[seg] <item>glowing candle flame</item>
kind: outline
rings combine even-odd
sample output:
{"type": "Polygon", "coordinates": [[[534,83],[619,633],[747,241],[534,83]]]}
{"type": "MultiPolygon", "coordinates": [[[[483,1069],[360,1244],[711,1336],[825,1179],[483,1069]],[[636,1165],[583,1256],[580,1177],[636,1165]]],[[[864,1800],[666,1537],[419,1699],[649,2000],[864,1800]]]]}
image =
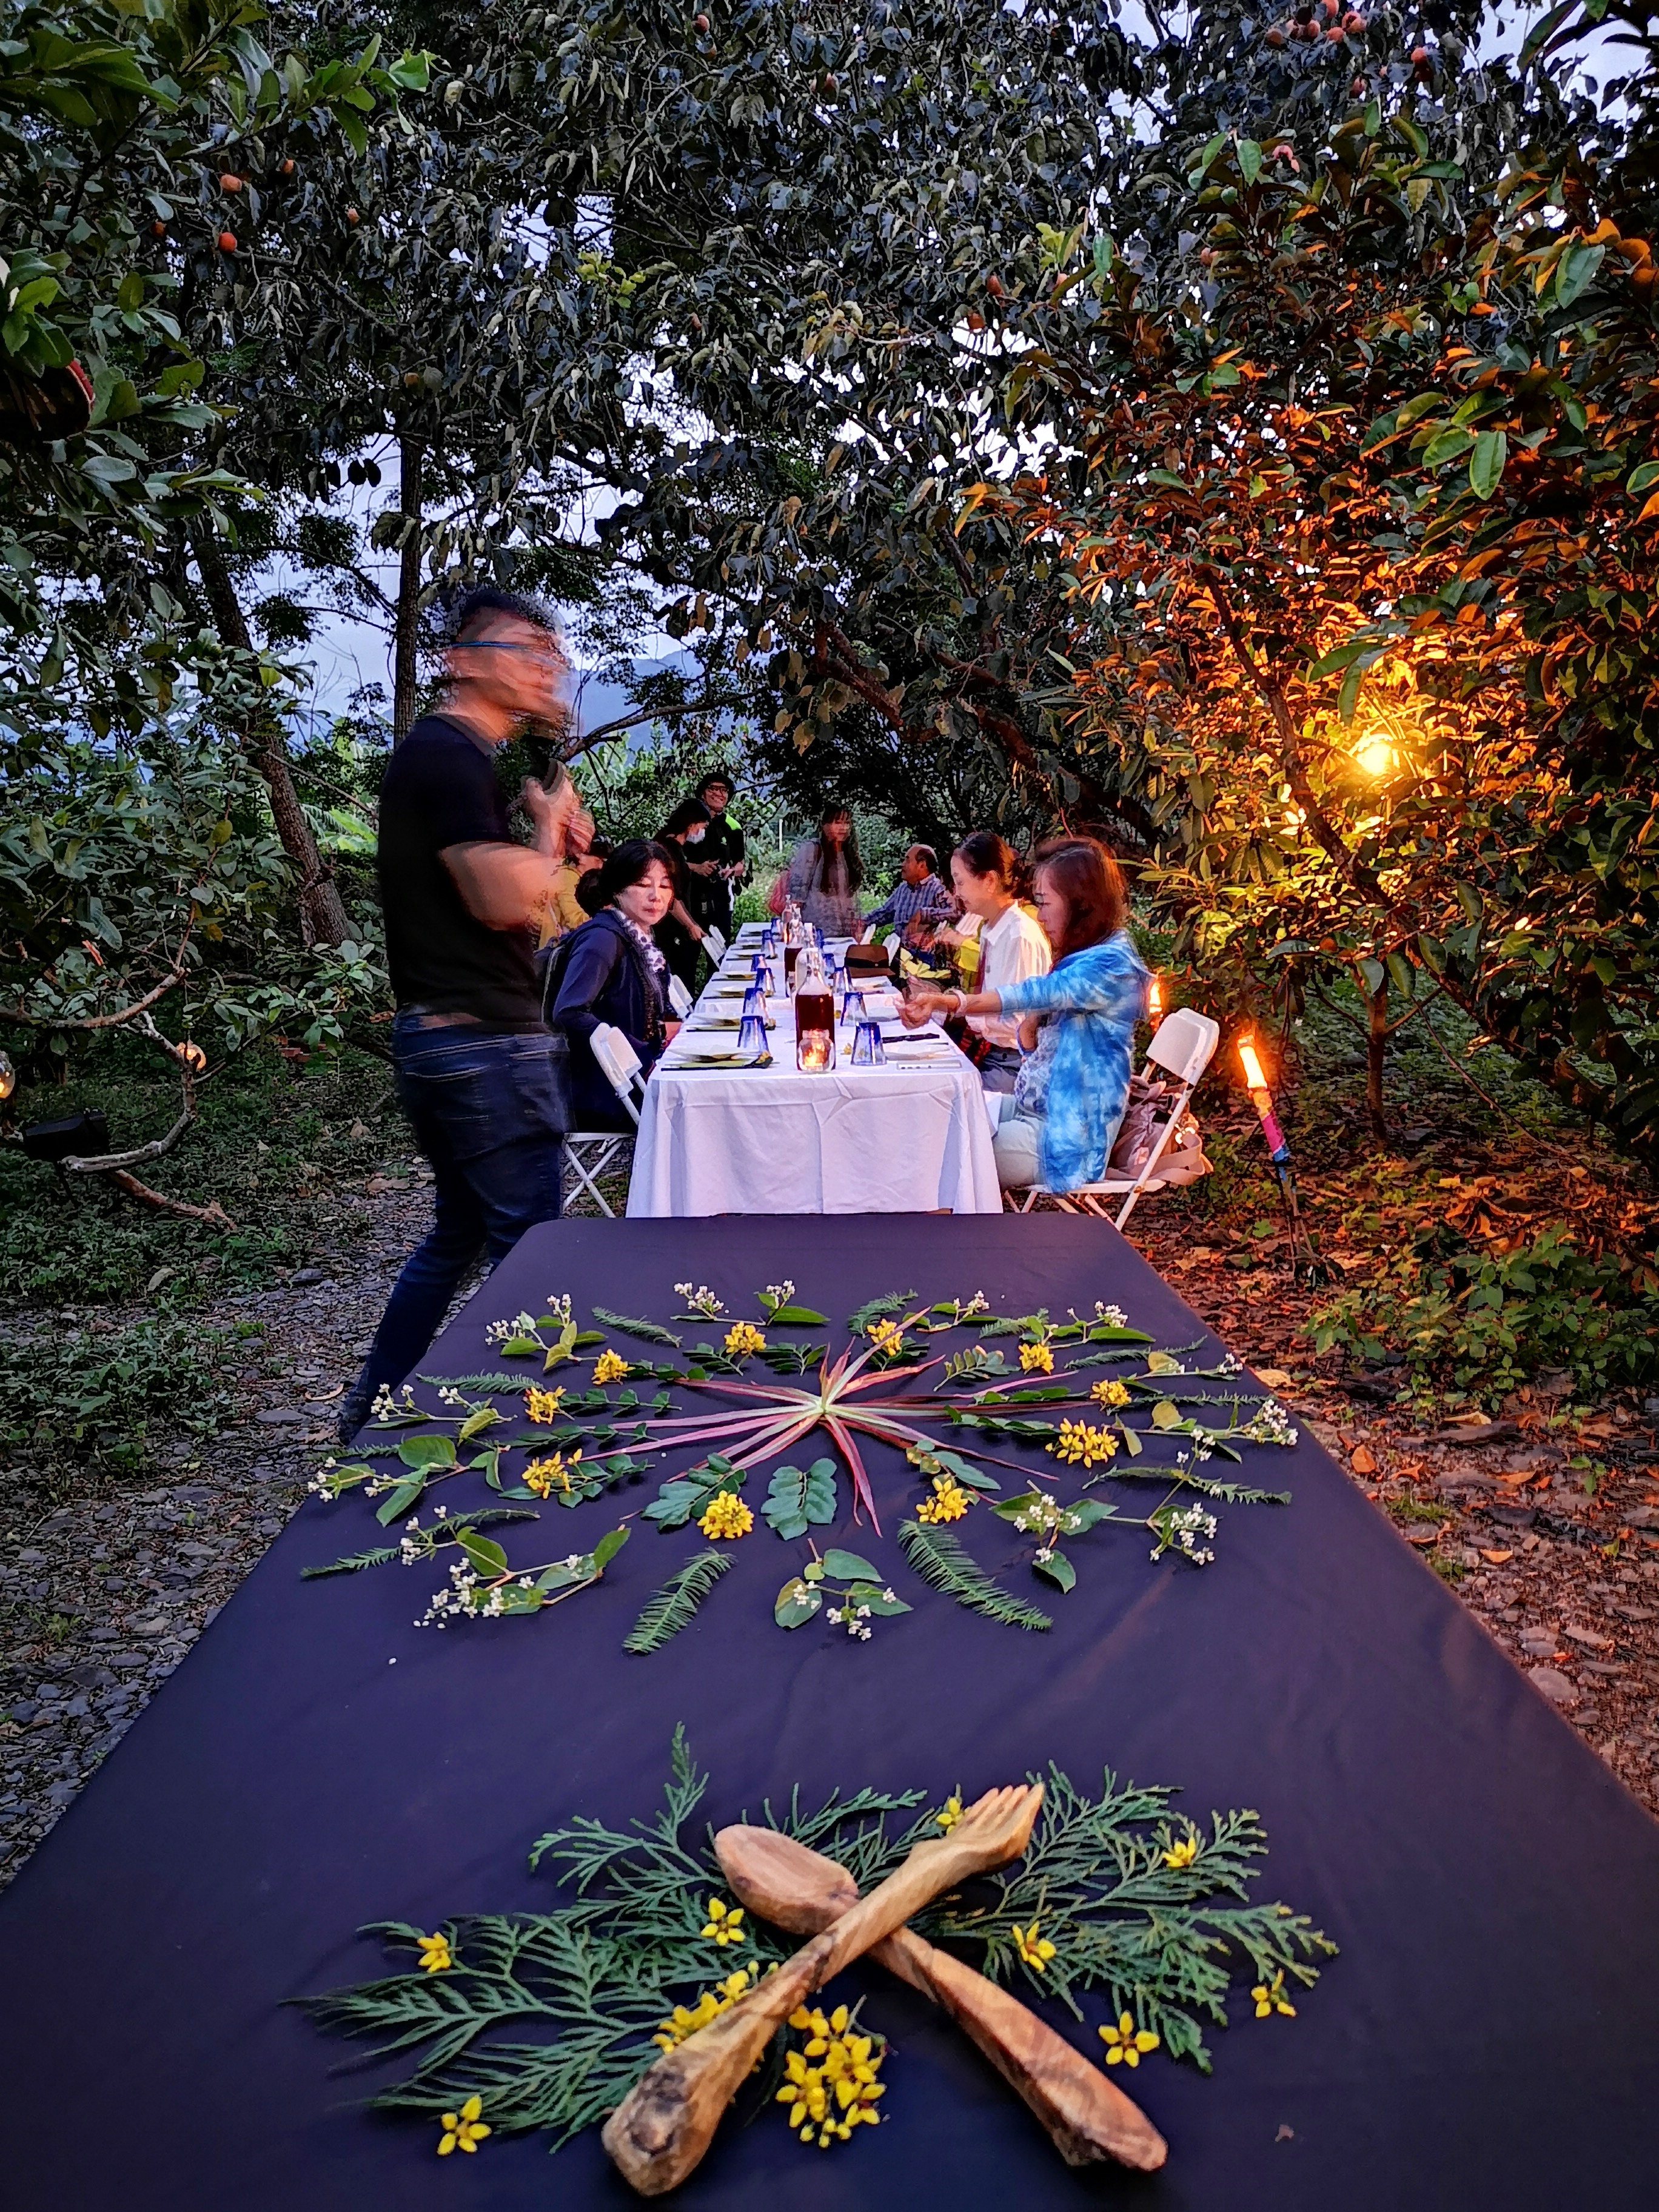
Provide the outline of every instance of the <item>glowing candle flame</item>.
{"type": "Polygon", "coordinates": [[[1164,1011],[1161,975],[1155,972],[1151,975],[1147,1003],[1150,1024],[1154,1033],[1161,1023],[1164,1011]]]}
{"type": "Polygon", "coordinates": [[[1249,1036],[1240,1040],[1238,1047],[1239,1056],[1248,1087],[1253,1091],[1267,1090],[1268,1086],[1252,1040],[1249,1036]]]}

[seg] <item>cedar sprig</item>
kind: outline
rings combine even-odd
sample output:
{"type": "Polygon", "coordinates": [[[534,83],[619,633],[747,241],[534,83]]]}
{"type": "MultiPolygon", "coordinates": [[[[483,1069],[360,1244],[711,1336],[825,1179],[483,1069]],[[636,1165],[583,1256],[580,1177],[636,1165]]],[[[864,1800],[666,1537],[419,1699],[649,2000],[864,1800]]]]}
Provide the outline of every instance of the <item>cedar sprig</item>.
{"type": "Polygon", "coordinates": [[[428,1384],[465,1390],[523,1395],[528,1381],[534,1380],[522,1372],[514,1374],[503,1370],[493,1370],[457,1376],[420,1372],[417,1379],[428,1384]]]}
{"type": "Polygon", "coordinates": [[[623,1643],[623,1650],[640,1656],[655,1652],[690,1624],[705,1597],[732,1563],[731,1555],[710,1549],[690,1558],[647,1601],[623,1643]]]}
{"type": "Polygon", "coordinates": [[[1052,1629],[1052,1618],[1014,1596],[984,1572],[967,1553],[958,1539],[950,1530],[908,1521],[901,1524],[896,1534],[908,1564],[924,1580],[952,1597],[958,1604],[1001,1623],[1033,1632],[1052,1629]]]}
{"type": "Polygon", "coordinates": [[[678,1351],[684,1339],[647,1318],[627,1316],[596,1304],[592,1309],[593,1319],[605,1328],[633,1336],[647,1342],[665,1346],[678,1351]]]}

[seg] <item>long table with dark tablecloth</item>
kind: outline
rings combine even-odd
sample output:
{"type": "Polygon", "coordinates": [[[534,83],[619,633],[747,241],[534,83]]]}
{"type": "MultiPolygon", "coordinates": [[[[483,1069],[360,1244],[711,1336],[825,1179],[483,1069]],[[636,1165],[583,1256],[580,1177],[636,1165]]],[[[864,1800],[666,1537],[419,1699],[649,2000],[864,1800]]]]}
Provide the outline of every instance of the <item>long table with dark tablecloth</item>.
{"type": "MultiPolygon", "coordinates": [[[[1045,1636],[980,1619],[915,1584],[891,1537],[916,1481],[896,1452],[868,1455],[887,1535],[855,1534],[917,1605],[866,1643],[771,1623],[783,1547],[760,1522],[691,1626],[648,1659],[619,1649],[641,1601],[689,1549],[641,1523],[599,1586],[536,1620],[417,1628],[436,1571],[398,1568],[302,1583],[300,1569],[375,1540],[368,1503],[307,1504],[0,1902],[0,2068],[8,2114],[0,2204],[28,2212],[406,2212],[634,2203],[592,2131],[550,2160],[539,2139],[496,2136],[471,2157],[434,2158],[436,2128],[362,2109],[393,2067],[364,2063],[286,2002],[385,1971],[362,1923],[556,1907],[562,1893],[526,1864],[532,1841],[580,1811],[619,1824],[656,1810],[676,1723],[714,1778],[705,1810],[717,1824],[773,1801],[871,1786],[975,1791],[1046,1767],[1183,1787],[1182,1808],[1257,1808],[1271,1843],[1258,1891],[1305,1911],[1341,1946],[1290,2021],[1235,2003],[1209,2079],[1157,2053],[1127,2082],[1171,2144],[1161,2174],[1066,2169],[1014,2095],[949,2023],[872,1966],[848,1977],[891,2043],[884,2122],[827,2153],[802,2148],[775,2114],[726,2132],[676,2201],[695,2208],[1134,2205],[1194,2212],[1649,2211],[1659,2200],[1659,1830],[1320,1449],[1306,1437],[1293,1452],[1250,1455],[1249,1478],[1293,1491],[1289,1508],[1224,1509],[1215,1565],[1185,1568],[1124,1537],[1079,1542],[1079,1581],[1045,1636]]],[[[793,1276],[799,1298],[840,1319],[870,1295],[914,1285],[933,1297],[983,1290],[1004,1313],[1115,1302],[1165,1345],[1200,1335],[1194,1316],[1112,1231],[1060,1216],[551,1224],[528,1237],[422,1363],[452,1376],[499,1365],[483,1325],[562,1291],[630,1314],[669,1315],[688,1275],[746,1315],[757,1286],[793,1276]]],[[[976,1557],[1035,1596],[1028,1547],[981,1512],[965,1527],[976,1557]]],[[[617,1516],[605,1498],[542,1522],[587,1544],[617,1516]]]]}

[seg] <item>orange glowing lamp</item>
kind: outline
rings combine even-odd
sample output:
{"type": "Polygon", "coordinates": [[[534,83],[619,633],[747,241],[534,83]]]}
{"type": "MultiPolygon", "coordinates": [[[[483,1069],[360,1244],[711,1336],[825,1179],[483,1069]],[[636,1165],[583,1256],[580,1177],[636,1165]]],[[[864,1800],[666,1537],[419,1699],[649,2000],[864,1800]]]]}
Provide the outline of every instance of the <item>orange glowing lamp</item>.
{"type": "Polygon", "coordinates": [[[1273,1097],[1251,1033],[1247,1033],[1239,1040],[1237,1048],[1241,1066],[1254,1105],[1258,1115],[1272,1163],[1280,1173],[1288,1164],[1291,1152],[1276,1115],[1273,1097]]]}
{"type": "Polygon", "coordinates": [[[1158,973],[1153,972],[1150,980],[1147,1004],[1148,1018],[1152,1033],[1156,1033],[1164,1017],[1164,1010],[1162,979],[1158,973]]]}

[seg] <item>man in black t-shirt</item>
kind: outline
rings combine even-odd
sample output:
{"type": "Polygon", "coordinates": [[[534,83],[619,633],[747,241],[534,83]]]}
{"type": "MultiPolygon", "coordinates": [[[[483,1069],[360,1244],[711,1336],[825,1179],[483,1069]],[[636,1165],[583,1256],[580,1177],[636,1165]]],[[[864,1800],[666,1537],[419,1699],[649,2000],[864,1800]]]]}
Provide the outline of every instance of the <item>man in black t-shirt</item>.
{"type": "Polygon", "coordinates": [[[730,821],[726,811],[732,793],[729,777],[722,771],[713,771],[703,778],[695,794],[708,810],[711,819],[695,853],[687,853],[688,865],[706,878],[703,902],[706,919],[728,938],[731,933],[733,896],[747,867],[745,839],[743,831],[730,821]]]}
{"type": "Polygon", "coordinates": [[[532,1225],[561,1213],[566,1108],[562,1037],[546,1030],[533,957],[536,926],[551,898],[576,798],[568,777],[556,797],[529,781],[521,793],[535,827],[532,844],[514,843],[492,756],[529,718],[559,719],[568,665],[549,617],[534,604],[497,591],[472,591],[458,608],[442,708],[416,722],[392,758],[380,793],[378,863],[389,966],[398,1009],[393,1035],[398,1094],[434,1175],[435,1223],[399,1275],[358,1383],[341,1410],[340,1435],[348,1441],[368,1417],[378,1391],[404,1378],[427,1348],[465,1273],[483,1250],[495,1265],[532,1225]]]}

